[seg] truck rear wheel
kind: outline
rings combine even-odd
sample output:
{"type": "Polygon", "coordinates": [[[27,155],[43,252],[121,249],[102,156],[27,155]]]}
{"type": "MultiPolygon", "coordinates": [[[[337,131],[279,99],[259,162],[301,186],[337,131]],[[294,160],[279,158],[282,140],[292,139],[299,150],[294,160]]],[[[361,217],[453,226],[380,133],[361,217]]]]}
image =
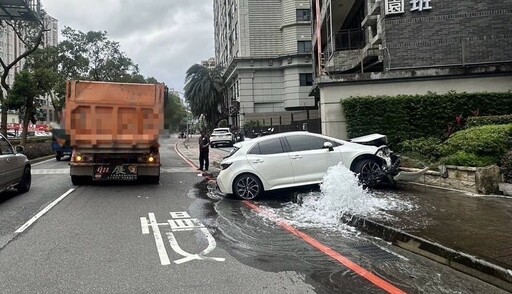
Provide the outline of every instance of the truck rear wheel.
{"type": "Polygon", "coordinates": [[[75,185],[84,185],[88,183],[89,177],[85,176],[76,176],[72,175],[71,178],[72,184],[75,185]]]}
{"type": "Polygon", "coordinates": [[[141,180],[146,183],[153,184],[159,184],[160,176],[143,176],[145,177],[141,177],[141,180]]]}

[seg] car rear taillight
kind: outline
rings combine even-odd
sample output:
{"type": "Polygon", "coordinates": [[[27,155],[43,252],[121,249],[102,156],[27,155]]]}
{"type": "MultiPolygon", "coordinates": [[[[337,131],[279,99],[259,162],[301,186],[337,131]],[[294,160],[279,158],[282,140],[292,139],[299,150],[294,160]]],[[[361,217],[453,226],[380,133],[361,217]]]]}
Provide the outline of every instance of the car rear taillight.
{"type": "Polygon", "coordinates": [[[220,166],[221,164],[221,169],[224,170],[228,168],[233,164],[231,163],[221,163],[220,166]]]}

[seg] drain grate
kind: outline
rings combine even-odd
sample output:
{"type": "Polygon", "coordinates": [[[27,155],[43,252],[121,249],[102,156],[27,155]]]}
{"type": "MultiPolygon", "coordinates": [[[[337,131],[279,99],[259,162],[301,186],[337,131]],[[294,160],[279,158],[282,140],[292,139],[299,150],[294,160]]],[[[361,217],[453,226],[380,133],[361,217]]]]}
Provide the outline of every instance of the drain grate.
{"type": "Polygon", "coordinates": [[[361,253],[370,257],[376,261],[379,262],[398,261],[399,257],[386,251],[375,245],[366,243],[367,244],[359,244],[352,247],[361,253]]]}

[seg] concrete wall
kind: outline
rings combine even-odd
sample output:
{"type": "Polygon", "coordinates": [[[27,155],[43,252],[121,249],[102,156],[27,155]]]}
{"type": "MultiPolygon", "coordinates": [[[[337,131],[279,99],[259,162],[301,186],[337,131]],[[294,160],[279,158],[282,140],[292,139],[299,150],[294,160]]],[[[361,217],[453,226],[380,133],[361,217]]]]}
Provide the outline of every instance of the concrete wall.
{"type": "Polygon", "coordinates": [[[353,83],[319,84],[320,94],[321,99],[320,104],[322,123],[322,133],[336,138],[347,139],[346,120],[343,114],[343,110],[340,103],[341,99],[348,98],[353,96],[402,95],[406,95],[425,94],[430,91],[442,94],[452,90],[459,92],[503,92],[512,91],[512,75],[507,76],[481,77],[443,79],[413,80],[396,81],[398,80],[385,80],[353,83]]]}

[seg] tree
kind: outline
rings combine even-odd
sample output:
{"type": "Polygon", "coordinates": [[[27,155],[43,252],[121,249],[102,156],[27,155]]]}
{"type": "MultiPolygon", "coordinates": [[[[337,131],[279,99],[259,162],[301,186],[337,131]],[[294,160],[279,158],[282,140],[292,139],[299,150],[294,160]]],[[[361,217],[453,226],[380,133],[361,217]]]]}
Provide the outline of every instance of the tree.
{"type": "Polygon", "coordinates": [[[35,123],[34,115],[35,113],[35,97],[42,95],[41,86],[39,83],[44,81],[32,73],[26,70],[24,70],[17,74],[16,73],[15,81],[12,88],[9,93],[6,100],[6,104],[9,108],[21,111],[23,118],[23,123],[21,145],[25,147],[29,120],[35,123]]]}
{"type": "Polygon", "coordinates": [[[90,31],[86,33],[74,30],[70,27],[66,27],[62,30],[62,34],[65,39],[59,45],[61,64],[61,72],[69,79],[82,79],[98,81],[125,82],[131,82],[146,83],[145,79],[139,72],[138,65],[134,64],[132,60],[121,51],[119,43],[108,39],[107,32],[94,31],[90,31]]]}
{"type": "Polygon", "coordinates": [[[5,136],[7,132],[7,113],[8,109],[6,103],[5,105],[6,96],[3,91],[8,95],[11,89],[7,81],[10,71],[16,64],[34,52],[40,45],[45,31],[47,31],[47,24],[44,20],[44,11],[41,11],[40,19],[37,21],[29,21],[15,20],[17,21],[4,20],[0,21],[0,29],[11,28],[13,29],[15,35],[22,44],[23,42],[24,48],[19,55],[14,57],[10,63],[6,63],[6,60],[0,55],[0,64],[3,70],[0,77],[0,83],[3,89],[0,92],[0,104],[2,104],[1,115],[1,121],[0,130],[5,136]]]}
{"type": "Polygon", "coordinates": [[[187,70],[186,74],[185,97],[190,106],[192,114],[197,117],[204,115],[208,128],[212,129],[216,127],[218,122],[226,117],[225,112],[223,112],[223,103],[225,91],[224,81],[221,68],[217,67],[210,69],[199,64],[195,64],[187,70]]]}
{"type": "Polygon", "coordinates": [[[177,131],[179,127],[183,124],[186,117],[186,112],[181,102],[179,97],[175,95],[169,95],[169,97],[165,107],[164,114],[165,119],[164,123],[169,130],[177,131]]]}
{"type": "Polygon", "coordinates": [[[59,47],[48,47],[43,49],[38,49],[28,57],[25,67],[28,70],[33,73],[39,82],[38,84],[40,88],[42,95],[46,95],[49,96],[57,117],[57,122],[60,123],[60,119],[65,102],[65,74],[60,71],[60,64],[59,47]]]}

